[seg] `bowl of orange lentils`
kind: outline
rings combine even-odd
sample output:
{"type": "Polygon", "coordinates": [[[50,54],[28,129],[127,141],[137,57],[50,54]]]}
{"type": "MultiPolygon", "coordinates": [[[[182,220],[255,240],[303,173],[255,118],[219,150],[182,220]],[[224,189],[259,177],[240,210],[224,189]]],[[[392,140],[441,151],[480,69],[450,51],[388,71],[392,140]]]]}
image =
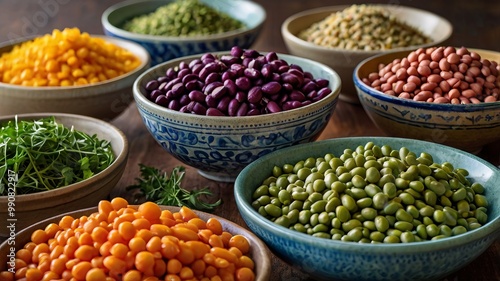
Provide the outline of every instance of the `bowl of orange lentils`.
{"type": "Polygon", "coordinates": [[[0,280],[144,280],[153,281],[162,280],[213,280],[260,281],[269,280],[270,270],[270,253],[266,245],[248,230],[224,218],[184,207],[162,206],[152,202],[146,202],[139,205],[130,205],[124,198],[116,197],[110,200],[101,200],[96,207],[66,213],[37,223],[21,231],[0,245],[1,252],[5,254],[0,257],[0,280]]]}
{"type": "Polygon", "coordinates": [[[98,35],[92,35],[77,28],[66,28],[62,30],[55,29],[50,33],[27,38],[13,40],[0,44],[0,115],[9,115],[25,113],[39,113],[48,112],[69,113],[89,116],[105,120],[113,119],[122,113],[132,102],[132,84],[139,75],[150,66],[150,58],[148,52],[140,45],[126,40],[98,35]]]}

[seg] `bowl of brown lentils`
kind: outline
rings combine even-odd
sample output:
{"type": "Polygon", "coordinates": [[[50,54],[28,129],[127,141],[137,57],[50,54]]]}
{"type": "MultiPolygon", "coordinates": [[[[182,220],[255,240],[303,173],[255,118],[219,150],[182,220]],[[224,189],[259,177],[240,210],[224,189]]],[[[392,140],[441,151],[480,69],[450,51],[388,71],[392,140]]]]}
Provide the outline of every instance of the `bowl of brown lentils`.
{"type": "Polygon", "coordinates": [[[492,51],[448,46],[439,46],[386,54],[367,59],[359,64],[355,69],[354,80],[361,104],[373,122],[389,136],[426,140],[451,146],[474,153],[479,152],[483,146],[500,141],[500,65],[500,53],[492,51]]]}
{"type": "Polygon", "coordinates": [[[359,103],[355,88],[352,79],[354,69],[358,63],[369,57],[388,52],[414,49],[442,44],[451,36],[453,28],[450,22],[441,16],[419,9],[398,5],[385,5],[358,4],[350,5],[329,6],[303,11],[291,16],[284,21],[281,27],[281,32],[286,46],[291,54],[323,62],[337,71],[343,82],[340,99],[352,103],[359,103]]]}
{"type": "Polygon", "coordinates": [[[201,175],[217,181],[232,182],[245,166],[262,156],[278,149],[316,140],[329,122],[337,103],[340,92],[341,82],[336,72],[327,66],[311,60],[285,54],[233,47],[230,52],[207,53],[184,57],[160,64],[143,73],[135,82],[133,88],[136,104],[145,125],[154,138],[168,153],[187,165],[196,168],[201,175]]]}
{"type": "Polygon", "coordinates": [[[263,7],[253,1],[235,0],[222,0],[218,1],[202,0],[142,0],[138,1],[126,1],[113,5],[103,12],[101,19],[105,35],[126,39],[140,44],[149,51],[153,65],[180,57],[209,52],[226,51],[236,45],[243,48],[249,48],[255,42],[266,19],[266,12],[263,7]]]}

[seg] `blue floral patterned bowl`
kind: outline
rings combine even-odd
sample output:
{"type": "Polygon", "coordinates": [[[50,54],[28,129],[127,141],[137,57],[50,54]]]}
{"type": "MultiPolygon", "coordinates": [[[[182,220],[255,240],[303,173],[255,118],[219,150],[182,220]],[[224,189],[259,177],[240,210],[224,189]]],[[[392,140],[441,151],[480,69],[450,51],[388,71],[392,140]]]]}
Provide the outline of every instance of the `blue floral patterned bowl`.
{"type": "MultiPolygon", "coordinates": [[[[500,102],[473,104],[437,104],[410,100],[391,96],[383,93],[363,83],[361,79],[370,73],[378,70],[379,64],[387,64],[397,58],[406,57],[410,51],[403,51],[371,57],[361,62],[354,70],[353,78],[360,102],[370,118],[380,129],[390,136],[419,139],[447,145],[474,153],[479,152],[483,146],[500,140],[500,102]]],[[[469,49],[469,51],[473,51],[492,61],[500,62],[500,53],[485,50],[469,49]]]]}
{"type": "Polygon", "coordinates": [[[329,86],[332,92],[324,98],[306,106],[291,110],[270,114],[239,117],[220,117],[190,114],[168,109],[154,103],[145,97],[145,85],[151,80],[164,76],[166,69],[176,66],[183,61],[187,63],[202,55],[195,55],[177,59],[157,65],[144,72],[135,82],[133,88],[135,101],[143,121],[151,134],[160,145],[169,153],[187,165],[197,168],[200,174],[208,178],[220,181],[232,182],[244,167],[261,156],[278,149],[301,143],[314,141],[327,125],[337,103],[340,92],[341,82],[335,71],[324,65],[314,61],[284,54],[278,54],[279,58],[283,59],[289,63],[298,65],[315,77],[329,80],[329,86]]]}
{"type": "Polygon", "coordinates": [[[272,252],[287,263],[309,275],[313,280],[342,280],[365,281],[394,280],[402,281],[409,280],[439,280],[464,266],[479,256],[500,236],[500,194],[497,189],[500,181],[500,170],[493,165],[469,153],[447,146],[419,140],[383,137],[354,137],[331,139],[305,144],[279,150],[261,157],[241,171],[235,182],[234,193],[237,206],[242,217],[250,229],[254,233],[266,243],[272,252]],[[384,244],[370,244],[341,241],[315,237],[278,225],[264,217],[252,208],[253,192],[272,174],[274,165],[292,164],[310,157],[324,157],[326,153],[332,153],[338,157],[342,154],[345,148],[350,148],[354,151],[359,145],[363,146],[368,142],[373,142],[379,146],[388,145],[397,150],[403,146],[419,155],[422,151],[431,154],[436,163],[450,162],[456,168],[460,167],[469,170],[468,179],[472,182],[479,182],[484,185],[485,195],[488,199],[488,222],[482,226],[459,235],[435,240],[410,243],[384,244]]]}
{"type": "Polygon", "coordinates": [[[101,18],[104,31],[106,35],[130,40],[140,44],[149,51],[153,65],[181,57],[196,54],[210,52],[225,51],[234,46],[239,46],[243,48],[249,48],[256,40],[262,28],[266,18],[266,12],[263,7],[253,1],[239,0],[220,0],[216,1],[204,0],[200,0],[205,4],[215,8],[243,22],[246,27],[233,31],[214,35],[190,37],[173,37],[146,35],[129,32],[121,28],[125,21],[129,20],[133,17],[150,13],[175,0],[133,0],[119,3],[112,6],[105,10],[101,18]]]}

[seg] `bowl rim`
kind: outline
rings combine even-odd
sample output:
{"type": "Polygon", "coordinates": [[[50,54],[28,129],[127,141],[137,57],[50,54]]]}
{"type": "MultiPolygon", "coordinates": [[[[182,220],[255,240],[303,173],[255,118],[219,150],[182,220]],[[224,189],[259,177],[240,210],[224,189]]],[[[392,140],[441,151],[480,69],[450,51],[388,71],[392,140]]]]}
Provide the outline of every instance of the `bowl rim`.
{"type": "MultiPolygon", "coordinates": [[[[193,209],[197,216],[206,221],[204,218],[215,218],[223,223],[223,227],[228,226],[235,229],[240,233],[246,237],[250,237],[250,243],[254,244],[255,249],[259,249],[262,251],[255,251],[261,255],[261,259],[255,261],[255,264],[263,267],[258,267],[256,271],[256,278],[259,274],[257,281],[264,281],[268,280],[271,272],[271,258],[270,251],[266,244],[256,235],[251,231],[243,226],[236,223],[224,217],[193,209]]],[[[99,207],[95,206],[94,207],[84,208],[70,211],[44,219],[20,230],[16,233],[16,237],[20,235],[27,234],[38,226],[43,227],[47,225],[51,222],[57,221],[64,216],[74,216],[74,214],[89,214],[97,211],[99,207]]],[[[19,248],[23,247],[24,243],[16,243],[14,247],[10,243],[8,239],[1,243],[0,244],[0,248],[7,247],[12,247],[19,248]]],[[[172,212],[177,212],[182,207],[174,206],[160,205],[161,210],[169,210],[172,212]]],[[[139,204],[129,204],[129,206],[139,206],[139,204]]],[[[236,235],[232,231],[231,234],[236,235]]]]}
{"type": "MultiPolygon", "coordinates": [[[[17,117],[25,120],[38,119],[48,117],[55,117],[57,122],[57,118],[67,118],[80,121],[83,121],[89,124],[98,124],[107,128],[108,131],[119,138],[123,144],[123,147],[115,157],[114,161],[107,167],[103,170],[89,178],[69,185],[60,187],[55,189],[26,194],[16,194],[16,202],[21,203],[30,201],[35,196],[37,200],[53,197],[52,196],[55,191],[60,194],[67,194],[78,191],[81,187],[93,182],[108,181],[108,179],[115,170],[127,161],[129,146],[128,140],[125,134],[118,128],[112,124],[103,120],[88,116],[66,113],[28,113],[22,114],[0,116],[0,125],[17,117]]],[[[0,196],[0,202],[6,202],[9,196],[0,196]]]]}
{"type": "Polygon", "coordinates": [[[306,244],[311,244],[333,250],[360,252],[374,254],[384,252],[384,253],[399,254],[410,252],[416,253],[441,250],[469,243],[495,233],[500,238],[500,216],[491,219],[487,223],[476,229],[470,230],[464,234],[436,240],[424,241],[412,243],[383,243],[377,244],[355,243],[313,237],[309,235],[280,226],[263,217],[251,207],[251,203],[246,201],[243,197],[244,173],[263,162],[269,161],[276,155],[295,150],[309,146],[308,150],[313,150],[315,146],[319,146],[326,143],[332,143],[341,142],[347,140],[356,140],[361,143],[375,140],[383,142],[390,139],[402,143],[410,141],[414,142],[427,146],[434,146],[438,148],[463,154],[500,173],[499,169],[487,161],[467,152],[451,147],[426,141],[403,138],[368,136],[362,137],[346,137],[324,140],[306,144],[299,144],[292,147],[285,148],[272,152],[261,157],[248,165],[238,176],[234,184],[234,195],[237,207],[245,221],[249,220],[256,225],[275,235],[306,244]]]}
{"type": "MultiPolygon", "coordinates": [[[[49,92],[64,90],[65,91],[72,90],[91,89],[109,85],[142,72],[149,67],[151,60],[149,53],[142,45],[132,41],[120,38],[105,35],[95,34],[90,34],[91,37],[107,40],[106,41],[126,50],[135,55],[141,62],[137,67],[128,72],[110,79],[91,84],[72,86],[46,86],[40,87],[19,85],[0,82],[0,87],[10,90],[40,91],[49,92]]],[[[0,48],[4,48],[10,46],[14,47],[14,46],[49,34],[38,34],[40,35],[29,36],[7,41],[0,43],[0,48]]],[[[57,98],[60,98],[61,93],[57,93],[57,98]]]]}
{"type": "MultiPolygon", "coordinates": [[[[453,26],[449,20],[439,15],[426,10],[408,6],[388,4],[367,4],[365,5],[376,6],[392,9],[391,8],[403,9],[409,11],[423,13],[434,17],[440,20],[449,31],[444,37],[437,41],[433,41],[425,44],[403,47],[394,48],[385,50],[373,50],[369,51],[359,50],[351,50],[343,48],[321,46],[301,39],[288,30],[290,25],[295,20],[317,14],[340,11],[353,5],[340,5],[320,7],[302,11],[292,15],[285,19],[281,26],[281,32],[284,37],[296,44],[305,46],[313,51],[331,52],[344,52],[357,55],[375,55],[381,52],[385,53],[423,47],[428,47],[439,44],[449,39],[453,32],[453,26]]],[[[428,36],[430,35],[426,34],[424,35],[428,36]]]]}
{"type": "MultiPolygon", "coordinates": [[[[312,107],[318,106],[326,101],[338,99],[341,89],[341,81],[340,77],[336,71],[330,67],[322,63],[310,59],[283,53],[276,53],[278,57],[283,59],[292,58],[309,64],[315,67],[319,67],[331,73],[333,80],[329,80],[329,86],[332,92],[320,100],[302,107],[275,113],[257,115],[253,116],[240,116],[236,117],[226,116],[218,116],[196,115],[195,116],[204,120],[216,121],[221,120],[237,120],[233,122],[238,122],[238,120],[246,120],[276,118],[286,116],[292,113],[302,111],[307,112],[312,107]]],[[[165,112],[175,116],[194,116],[190,113],[185,113],[170,109],[156,104],[145,97],[142,92],[140,84],[147,76],[159,69],[165,68],[166,65],[171,64],[178,64],[183,61],[187,62],[200,57],[204,54],[196,54],[173,59],[154,66],[143,72],[135,81],[133,85],[133,95],[138,107],[142,104],[146,107],[149,107],[157,111],[165,112]]],[[[219,56],[225,54],[229,54],[229,51],[222,51],[220,52],[211,52],[211,54],[219,56]]],[[[258,52],[261,54],[265,54],[269,52],[258,52]]]]}
{"type": "MultiPolygon", "coordinates": [[[[352,75],[355,87],[357,88],[357,93],[360,100],[363,103],[362,95],[365,93],[370,96],[378,99],[382,101],[391,103],[397,105],[421,109],[441,111],[458,112],[469,112],[491,110],[498,109],[500,106],[500,100],[489,103],[482,102],[477,104],[472,103],[468,104],[439,104],[422,101],[415,101],[411,99],[407,99],[388,95],[365,84],[360,77],[359,73],[361,68],[362,68],[369,62],[378,60],[387,56],[393,56],[397,54],[405,54],[418,49],[413,50],[402,50],[389,53],[380,54],[364,59],[355,67],[352,75]]],[[[468,50],[480,53],[483,52],[493,52],[490,50],[471,48],[467,48],[468,50]]]]}
{"type": "MultiPolygon", "coordinates": [[[[148,0],[128,0],[113,5],[107,8],[103,13],[101,17],[101,23],[106,30],[122,38],[128,38],[132,40],[137,40],[146,41],[152,43],[167,41],[182,43],[189,42],[201,42],[214,41],[237,35],[248,33],[261,28],[266,20],[267,14],[265,9],[260,4],[253,1],[239,0],[232,0],[235,4],[242,3],[246,5],[250,5],[259,10],[262,16],[260,21],[256,22],[256,24],[251,26],[244,25],[246,26],[233,30],[211,35],[178,37],[172,36],[165,36],[142,34],[127,31],[119,27],[114,25],[109,22],[109,17],[111,14],[131,5],[137,5],[146,2],[155,2],[167,4],[173,1],[148,0]]],[[[211,5],[211,1],[203,1],[206,5],[211,5]]]]}

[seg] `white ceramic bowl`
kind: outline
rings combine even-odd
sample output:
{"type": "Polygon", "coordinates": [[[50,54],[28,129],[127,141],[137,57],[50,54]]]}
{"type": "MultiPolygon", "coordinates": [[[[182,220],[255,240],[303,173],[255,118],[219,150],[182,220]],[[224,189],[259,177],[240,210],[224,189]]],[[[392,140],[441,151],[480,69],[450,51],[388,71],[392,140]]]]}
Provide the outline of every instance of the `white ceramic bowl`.
{"type": "MultiPolygon", "coordinates": [[[[125,74],[106,81],[88,85],[76,86],[54,86],[32,87],[0,83],[0,116],[17,114],[54,112],[75,114],[88,116],[98,118],[104,120],[109,120],[113,119],[122,113],[130,104],[133,100],[131,88],[133,83],[138,76],[151,65],[148,52],[140,45],[126,40],[98,35],[90,35],[94,37],[102,38],[109,42],[126,49],[134,54],[140,59],[141,63],[137,68],[125,74]]],[[[0,54],[11,50],[13,46],[29,40],[25,38],[17,41],[8,42],[0,46],[0,54]]]]}
{"type": "Polygon", "coordinates": [[[218,34],[203,36],[177,37],[148,35],[133,33],[122,29],[123,24],[128,20],[135,17],[153,12],[158,8],[175,1],[173,0],[134,0],[119,3],[112,6],[105,10],[101,18],[102,23],[105,34],[115,37],[129,40],[140,44],[148,50],[154,65],[173,59],[190,55],[209,52],[227,51],[234,46],[239,46],[243,48],[249,48],[255,41],[260,33],[266,18],[266,12],[263,7],[253,1],[239,0],[220,0],[216,1],[204,0],[200,2],[215,8],[244,23],[245,27],[232,31],[218,34]]]}
{"type": "MultiPolygon", "coordinates": [[[[90,135],[95,135],[100,139],[110,141],[115,157],[114,162],[104,170],[85,180],[63,187],[47,191],[43,191],[29,194],[17,195],[13,198],[6,196],[0,196],[0,204],[7,207],[0,209],[0,220],[7,222],[12,218],[8,216],[7,205],[9,201],[14,200],[15,206],[15,224],[17,230],[27,227],[44,219],[66,212],[83,208],[94,206],[101,200],[107,198],[111,191],[115,186],[123,174],[128,158],[128,142],[126,137],[121,130],[110,124],[104,121],[90,117],[70,114],[50,113],[45,113],[41,114],[28,114],[18,115],[18,120],[35,120],[50,116],[54,116],[57,122],[69,128],[73,126],[75,130],[81,131],[90,135]]],[[[4,116],[0,118],[0,125],[10,120],[14,120],[14,116],[4,116]]],[[[5,237],[9,235],[9,230],[5,227],[0,230],[0,235],[5,237]]]]}
{"type": "Polygon", "coordinates": [[[163,76],[168,68],[176,66],[183,61],[188,63],[202,55],[189,56],[170,61],[151,68],[140,76],[134,84],[134,96],[139,112],[146,127],[158,143],[169,153],[187,165],[197,168],[202,175],[208,178],[220,181],[233,181],[241,170],[247,165],[261,156],[278,149],[301,143],[314,141],[324,129],[329,121],[337,102],[341,85],[340,78],[332,69],[320,63],[294,56],[282,54],[278,54],[279,58],[302,67],[304,71],[308,71],[316,78],[327,79],[332,92],[322,99],[318,101],[296,109],[261,115],[236,117],[199,115],[179,112],[156,104],[147,98],[145,87],[148,82],[163,76]]]}
{"type": "Polygon", "coordinates": [[[353,103],[359,103],[355,88],[352,79],[353,72],[358,63],[365,59],[378,54],[389,53],[395,51],[407,50],[443,44],[451,36],[453,29],[451,23],[442,17],[424,10],[398,5],[374,5],[381,7],[387,10],[399,20],[417,28],[425,35],[431,37],[432,43],[416,46],[380,51],[367,51],[349,50],[338,48],[331,48],[320,46],[301,39],[296,35],[313,24],[322,20],[331,14],[346,9],[349,5],[330,6],[313,9],[300,12],[291,16],[284,21],[281,27],[281,31],[283,39],[287,48],[292,55],[300,56],[321,62],[333,68],[339,75],[342,81],[341,100],[353,103]]]}

